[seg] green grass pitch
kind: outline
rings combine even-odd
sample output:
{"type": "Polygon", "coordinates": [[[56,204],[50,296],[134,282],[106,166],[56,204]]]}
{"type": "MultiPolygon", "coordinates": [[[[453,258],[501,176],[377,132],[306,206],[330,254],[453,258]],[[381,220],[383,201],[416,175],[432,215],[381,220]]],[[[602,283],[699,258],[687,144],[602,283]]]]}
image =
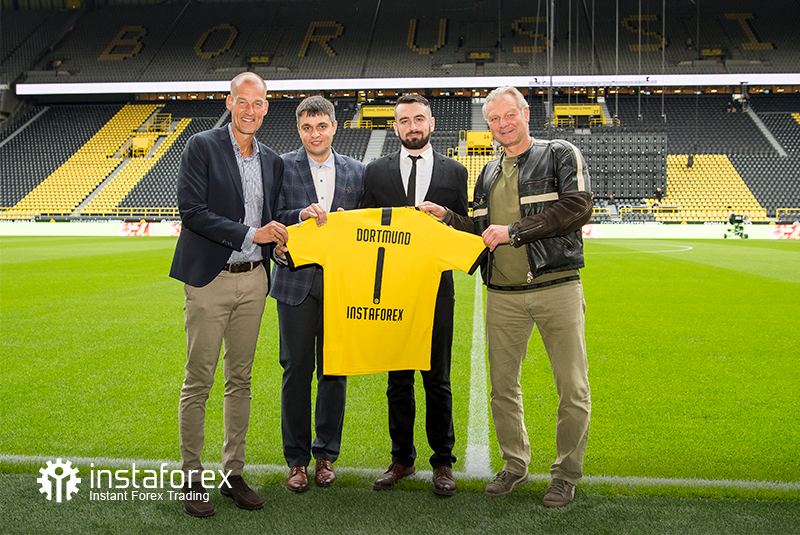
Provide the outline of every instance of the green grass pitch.
{"type": "MultiPolygon", "coordinates": [[[[587,304],[586,329],[592,391],[592,422],[580,498],[599,509],[581,513],[599,529],[603,506],[626,519],[627,508],[658,518],[663,501],[696,498],[771,500],[782,508],[766,516],[797,524],[800,499],[800,412],[797,408],[797,388],[800,383],[800,338],[796,311],[800,302],[800,243],[738,240],[588,240],[582,277],[587,304]],[[730,480],[730,486],[672,484],[682,480],[730,480]],[[766,488],[746,482],[790,483],[789,487],[766,488]],[[606,502],[623,493],[630,502],[606,502]]],[[[23,459],[29,456],[156,460],[178,460],[177,403],[185,359],[182,285],[167,276],[175,241],[171,238],[1,238],[0,243],[0,423],[0,483],[27,486],[33,501],[50,506],[39,496],[34,475],[43,464],[23,459]]],[[[346,509],[355,500],[384,503],[385,498],[365,489],[390,461],[384,374],[350,378],[342,451],[336,466],[355,469],[342,478],[339,501],[328,491],[329,507],[346,509]]],[[[268,299],[254,370],[252,419],[248,440],[248,464],[284,466],[280,440],[280,371],[274,300],[268,299]]],[[[526,419],[532,450],[531,474],[546,474],[554,457],[556,396],[549,364],[535,332],[523,370],[526,419]]],[[[474,278],[456,273],[456,322],[452,374],[457,457],[463,462],[467,441],[474,278]]],[[[205,460],[218,463],[222,439],[222,366],[208,405],[205,460]]],[[[459,494],[481,518],[494,518],[494,505],[484,505],[483,480],[464,480],[459,494]]],[[[424,437],[424,397],[418,380],[417,467],[426,470],[430,451],[424,437]]],[[[539,501],[547,482],[537,480],[515,491],[515,513],[525,516],[531,495],[539,501]]],[[[282,487],[283,473],[259,474],[263,492],[294,503],[282,487]]],[[[414,495],[432,496],[428,481],[403,482],[408,493],[400,501],[416,508],[414,495]]],[[[14,496],[0,490],[0,516],[11,527],[20,508],[2,506],[14,496]]],[[[491,470],[499,470],[502,464],[490,424],[491,470]]],[[[496,528],[515,532],[513,521],[498,514],[496,528]]],[[[720,532],[732,533],[748,524],[722,522],[720,532]]],[[[556,516],[538,527],[560,533],[556,516]]],[[[687,518],[704,518],[705,508],[688,513],[687,518]]]]}

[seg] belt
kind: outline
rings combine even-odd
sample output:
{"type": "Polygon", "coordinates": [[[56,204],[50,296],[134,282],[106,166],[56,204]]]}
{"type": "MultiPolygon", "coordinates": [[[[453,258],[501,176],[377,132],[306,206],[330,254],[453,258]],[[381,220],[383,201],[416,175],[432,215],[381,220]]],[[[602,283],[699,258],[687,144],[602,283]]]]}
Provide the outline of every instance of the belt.
{"type": "Polygon", "coordinates": [[[230,264],[226,264],[221,270],[225,271],[232,273],[242,273],[251,271],[257,267],[262,264],[262,261],[257,261],[253,262],[246,262],[230,264]]]}
{"type": "Polygon", "coordinates": [[[500,286],[492,284],[485,284],[489,289],[503,291],[524,291],[543,288],[571,281],[581,280],[579,275],[570,276],[561,278],[530,285],[518,286],[500,286]]]}

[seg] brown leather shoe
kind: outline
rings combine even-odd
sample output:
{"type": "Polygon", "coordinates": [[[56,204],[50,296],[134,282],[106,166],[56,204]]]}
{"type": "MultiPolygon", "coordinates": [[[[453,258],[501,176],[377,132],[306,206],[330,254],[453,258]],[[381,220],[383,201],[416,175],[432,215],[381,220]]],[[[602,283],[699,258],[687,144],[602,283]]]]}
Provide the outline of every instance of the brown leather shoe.
{"type": "Polygon", "coordinates": [[[242,476],[229,476],[227,484],[223,484],[220,488],[220,493],[224,496],[229,497],[233,499],[237,507],[247,510],[256,510],[263,507],[263,501],[257,493],[251,489],[244,480],[242,476]]]}
{"type": "Polygon", "coordinates": [[[392,462],[386,472],[376,480],[373,486],[373,490],[392,490],[396,482],[403,478],[411,475],[415,473],[415,464],[407,467],[399,463],[392,462]]]}
{"type": "Polygon", "coordinates": [[[451,467],[447,466],[443,466],[439,465],[434,471],[433,476],[434,489],[433,490],[435,494],[445,496],[452,496],[456,494],[456,484],[451,467]]]}
{"type": "Polygon", "coordinates": [[[315,464],[315,482],[318,487],[328,487],[335,481],[336,477],[331,461],[324,459],[317,458],[315,464]]]}
{"type": "Polygon", "coordinates": [[[287,487],[294,492],[305,492],[308,488],[307,466],[295,466],[290,468],[290,472],[287,484],[287,487]]]}
{"type": "Polygon", "coordinates": [[[184,485],[182,491],[183,492],[184,510],[187,514],[197,517],[208,517],[215,514],[215,510],[213,504],[211,503],[208,491],[199,482],[194,484],[184,485]]]}

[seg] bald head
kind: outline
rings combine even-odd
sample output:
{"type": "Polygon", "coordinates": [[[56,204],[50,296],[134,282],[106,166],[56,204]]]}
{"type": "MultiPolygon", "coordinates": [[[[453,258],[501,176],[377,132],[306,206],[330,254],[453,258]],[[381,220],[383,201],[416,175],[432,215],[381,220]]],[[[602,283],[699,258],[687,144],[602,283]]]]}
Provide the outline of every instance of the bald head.
{"type": "Polygon", "coordinates": [[[244,83],[251,83],[260,85],[263,88],[261,97],[266,98],[267,88],[266,82],[261,77],[254,73],[250,72],[242,72],[231,80],[230,91],[234,98],[238,93],[239,87],[244,83]]]}

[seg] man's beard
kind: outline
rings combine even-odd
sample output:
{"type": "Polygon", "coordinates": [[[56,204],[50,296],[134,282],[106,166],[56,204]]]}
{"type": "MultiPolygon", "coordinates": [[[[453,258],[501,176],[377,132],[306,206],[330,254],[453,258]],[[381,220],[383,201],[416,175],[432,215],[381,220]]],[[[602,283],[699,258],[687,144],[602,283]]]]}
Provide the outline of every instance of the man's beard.
{"type": "Polygon", "coordinates": [[[406,149],[413,150],[417,150],[422,148],[426,146],[430,139],[430,133],[415,140],[401,138],[401,143],[406,149]]]}

